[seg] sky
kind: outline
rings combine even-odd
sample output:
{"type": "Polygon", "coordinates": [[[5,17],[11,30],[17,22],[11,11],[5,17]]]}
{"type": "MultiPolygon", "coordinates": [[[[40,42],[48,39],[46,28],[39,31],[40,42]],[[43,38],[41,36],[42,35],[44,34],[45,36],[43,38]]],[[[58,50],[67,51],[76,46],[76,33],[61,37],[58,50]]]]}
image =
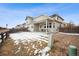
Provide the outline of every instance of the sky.
{"type": "Polygon", "coordinates": [[[77,25],[79,25],[79,4],[77,3],[0,3],[0,27],[5,27],[7,23],[9,28],[16,26],[16,25],[24,23],[25,21],[26,16],[29,16],[36,17],[44,14],[49,16],[55,14],[57,14],[63,18],[65,22],[72,22],[77,25]]]}

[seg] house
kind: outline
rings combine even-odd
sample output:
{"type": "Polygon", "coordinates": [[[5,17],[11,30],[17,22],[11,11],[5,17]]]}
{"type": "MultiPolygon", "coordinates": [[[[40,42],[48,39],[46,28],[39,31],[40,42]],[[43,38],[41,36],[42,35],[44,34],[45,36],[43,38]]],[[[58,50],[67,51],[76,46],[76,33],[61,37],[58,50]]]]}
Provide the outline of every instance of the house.
{"type": "Polygon", "coordinates": [[[33,18],[34,17],[27,16],[25,20],[26,20],[26,26],[27,26],[29,31],[35,31],[39,32],[37,31],[42,32],[55,32],[59,31],[60,26],[61,27],[64,27],[65,25],[64,19],[58,15],[56,14],[49,16],[45,15],[41,15],[37,17],[33,18]]]}
{"type": "Polygon", "coordinates": [[[26,23],[22,23],[24,24],[20,24],[14,27],[17,29],[26,28],[27,28],[26,25],[26,23]]]}

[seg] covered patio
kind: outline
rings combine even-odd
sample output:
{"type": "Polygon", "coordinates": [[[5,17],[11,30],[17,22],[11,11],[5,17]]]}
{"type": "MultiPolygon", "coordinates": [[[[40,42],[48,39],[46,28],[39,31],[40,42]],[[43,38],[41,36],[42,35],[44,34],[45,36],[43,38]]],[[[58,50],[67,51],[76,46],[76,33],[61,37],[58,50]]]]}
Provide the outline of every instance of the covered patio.
{"type": "Polygon", "coordinates": [[[34,23],[34,31],[46,32],[46,33],[50,31],[50,29],[52,29],[52,21],[49,19],[45,19],[41,21],[39,21],[34,23]],[[51,28],[49,28],[50,26],[51,28]],[[49,23],[50,23],[50,24],[49,25],[49,23]]]}

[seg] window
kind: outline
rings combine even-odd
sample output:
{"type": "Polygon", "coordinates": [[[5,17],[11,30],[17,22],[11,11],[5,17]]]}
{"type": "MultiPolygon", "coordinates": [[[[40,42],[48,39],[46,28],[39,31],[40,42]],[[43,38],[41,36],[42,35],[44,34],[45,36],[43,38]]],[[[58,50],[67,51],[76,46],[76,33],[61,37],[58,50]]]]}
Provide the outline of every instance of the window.
{"type": "Polygon", "coordinates": [[[40,30],[43,31],[43,29],[40,30]]]}
{"type": "Polygon", "coordinates": [[[52,27],[50,22],[49,24],[49,28],[51,28],[52,27]]]}
{"type": "Polygon", "coordinates": [[[46,24],[44,24],[44,28],[46,28],[46,24]]]}
{"type": "Polygon", "coordinates": [[[55,23],[53,23],[53,28],[55,28],[55,23]]]}
{"type": "MultiPolygon", "coordinates": [[[[47,23],[47,28],[52,28],[52,24],[50,22],[48,25],[47,23]]],[[[44,28],[46,28],[46,24],[44,24],[44,28]]]]}
{"type": "Polygon", "coordinates": [[[44,28],[46,28],[46,25],[44,25],[44,28]]]}

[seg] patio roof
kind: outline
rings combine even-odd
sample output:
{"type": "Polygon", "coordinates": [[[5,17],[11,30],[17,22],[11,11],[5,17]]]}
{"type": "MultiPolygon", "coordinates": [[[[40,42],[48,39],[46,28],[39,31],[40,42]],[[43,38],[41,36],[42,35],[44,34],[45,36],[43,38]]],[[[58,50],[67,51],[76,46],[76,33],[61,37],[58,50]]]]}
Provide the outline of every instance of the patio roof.
{"type": "Polygon", "coordinates": [[[65,24],[63,21],[57,20],[46,15],[42,15],[38,17],[36,17],[33,21],[33,23],[36,24],[44,22],[47,20],[52,20],[50,21],[61,23],[65,24]]]}

